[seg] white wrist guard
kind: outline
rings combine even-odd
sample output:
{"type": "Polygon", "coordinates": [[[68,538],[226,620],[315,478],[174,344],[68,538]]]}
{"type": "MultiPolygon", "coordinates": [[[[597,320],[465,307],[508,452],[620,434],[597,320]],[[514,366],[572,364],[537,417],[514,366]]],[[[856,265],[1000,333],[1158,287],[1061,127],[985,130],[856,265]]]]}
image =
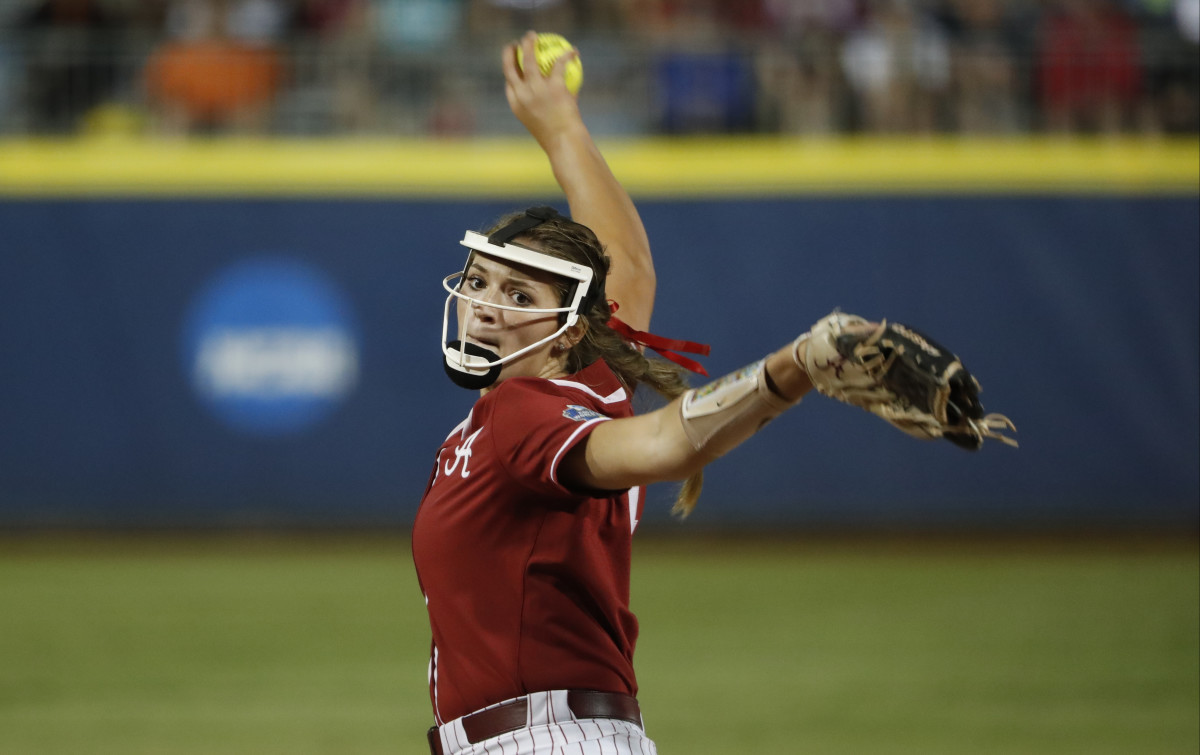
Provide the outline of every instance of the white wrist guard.
{"type": "Polygon", "coordinates": [[[766,380],[765,360],[761,360],[744,368],[684,394],[681,406],[681,420],[685,432],[695,450],[702,450],[719,456],[734,448],[759,430],[772,419],[800,400],[790,402],[771,391],[766,380]]]}

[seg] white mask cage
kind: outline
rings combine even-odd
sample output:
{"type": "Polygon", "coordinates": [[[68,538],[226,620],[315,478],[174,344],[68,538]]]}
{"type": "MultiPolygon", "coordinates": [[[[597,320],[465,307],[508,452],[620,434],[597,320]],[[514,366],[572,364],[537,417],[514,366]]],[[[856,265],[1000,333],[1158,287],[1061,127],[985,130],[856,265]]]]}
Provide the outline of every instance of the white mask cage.
{"type": "Polygon", "coordinates": [[[494,382],[502,365],[516,359],[558,337],[578,321],[580,308],[589,290],[593,275],[591,267],[574,263],[541,252],[507,243],[500,245],[490,243],[487,236],[468,230],[460,243],[471,250],[463,270],[447,276],[443,281],[443,287],[448,293],[444,310],[442,332],[442,348],[448,373],[463,387],[482,388],[494,382]],[[576,281],[570,303],[565,306],[550,308],[519,307],[476,299],[458,289],[476,251],[503,261],[522,265],[576,281]],[[466,341],[468,326],[474,315],[474,307],[467,306],[464,316],[458,318],[456,338],[449,340],[451,305],[457,299],[491,308],[533,314],[565,314],[564,322],[555,333],[504,357],[466,341]],[[461,375],[466,382],[458,381],[461,375]]]}

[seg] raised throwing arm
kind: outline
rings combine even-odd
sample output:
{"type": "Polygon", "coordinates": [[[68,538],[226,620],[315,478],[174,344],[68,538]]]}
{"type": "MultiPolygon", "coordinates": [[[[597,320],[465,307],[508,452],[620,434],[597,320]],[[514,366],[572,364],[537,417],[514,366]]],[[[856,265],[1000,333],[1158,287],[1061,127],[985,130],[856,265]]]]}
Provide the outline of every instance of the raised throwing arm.
{"type": "Polygon", "coordinates": [[[656,280],[647,234],[633,201],[608,166],[582,119],[575,96],[569,92],[564,81],[564,66],[570,56],[559,58],[549,76],[542,76],[535,65],[530,65],[523,71],[517,66],[516,55],[517,44],[523,45],[524,60],[533,62],[536,34],[528,31],[519,42],[504,47],[503,58],[507,100],[513,112],[541,147],[549,159],[553,174],[566,196],[572,218],[593,229],[613,261],[607,282],[607,296],[620,306],[620,318],[634,329],[648,331],[654,304],[656,280]]]}

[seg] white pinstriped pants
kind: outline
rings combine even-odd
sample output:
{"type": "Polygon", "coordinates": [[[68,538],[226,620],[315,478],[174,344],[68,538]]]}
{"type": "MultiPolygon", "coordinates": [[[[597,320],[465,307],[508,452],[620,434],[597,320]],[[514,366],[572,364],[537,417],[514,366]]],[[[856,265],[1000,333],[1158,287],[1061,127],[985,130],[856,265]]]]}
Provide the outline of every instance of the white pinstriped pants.
{"type": "Polygon", "coordinates": [[[567,690],[527,694],[529,720],[526,727],[473,744],[468,742],[460,718],[438,727],[444,752],[448,755],[657,755],[655,745],[637,725],[619,719],[576,719],[567,706],[567,690]]]}

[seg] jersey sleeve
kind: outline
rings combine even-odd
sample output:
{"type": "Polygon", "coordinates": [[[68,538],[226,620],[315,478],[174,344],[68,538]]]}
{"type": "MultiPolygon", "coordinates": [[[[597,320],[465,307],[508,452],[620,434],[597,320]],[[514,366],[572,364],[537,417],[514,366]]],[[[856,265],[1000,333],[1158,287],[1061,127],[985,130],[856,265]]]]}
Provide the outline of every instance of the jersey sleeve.
{"type": "Polygon", "coordinates": [[[495,390],[496,400],[490,414],[491,436],[497,455],[511,476],[536,493],[550,497],[573,497],[578,494],[565,487],[558,479],[558,466],[565,454],[590,434],[598,424],[611,418],[599,412],[583,398],[558,389],[546,381],[510,380],[495,390]]]}

